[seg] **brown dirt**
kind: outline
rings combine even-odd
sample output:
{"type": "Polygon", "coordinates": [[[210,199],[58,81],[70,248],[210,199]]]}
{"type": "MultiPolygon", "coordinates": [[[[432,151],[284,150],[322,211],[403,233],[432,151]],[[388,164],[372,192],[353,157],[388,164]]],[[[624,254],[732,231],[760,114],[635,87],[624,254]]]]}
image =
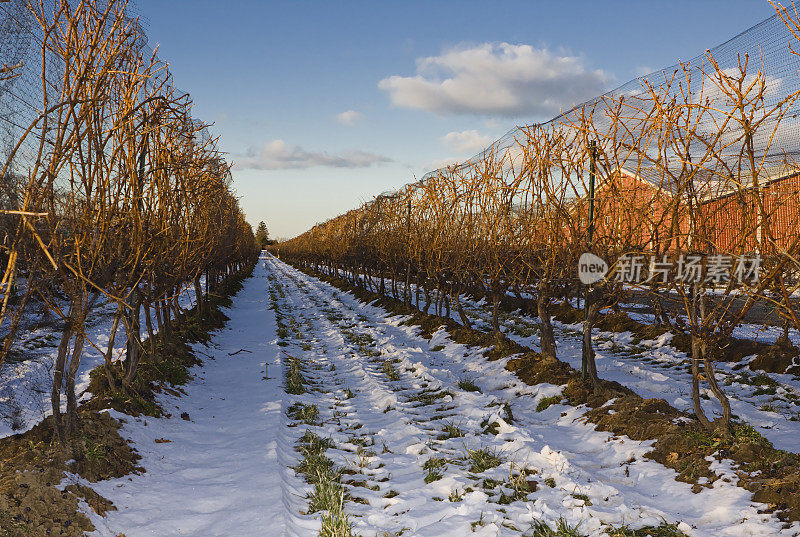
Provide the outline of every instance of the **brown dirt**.
{"type": "Polygon", "coordinates": [[[748,364],[749,368],[754,371],[760,370],[772,373],[784,373],[788,372],[797,374],[800,373],[800,366],[794,365],[796,357],[800,356],[800,349],[790,344],[783,343],[779,343],[768,347],[760,352],[755,359],[748,364]]]}
{"type": "Polygon", "coordinates": [[[68,470],[92,482],[121,476],[142,470],[136,466],[139,456],[119,434],[120,423],[106,414],[82,408],[79,412],[79,423],[73,444],[65,449],[52,442],[52,418],[48,418],[29,431],[0,440],[0,537],[77,536],[94,529],[88,518],[78,511],[78,503],[82,498],[100,515],[113,508],[113,504],[89,488],[81,485],[71,485],[62,491],[57,488],[68,470]]]}
{"type": "Polygon", "coordinates": [[[97,514],[104,516],[106,512],[117,510],[113,503],[100,495],[92,489],[82,484],[73,484],[66,487],[66,490],[78,496],[82,497],[97,514]]]}
{"type": "Polygon", "coordinates": [[[507,362],[506,367],[509,371],[513,372],[522,380],[531,385],[542,383],[548,383],[556,385],[560,385],[567,384],[574,375],[574,371],[568,365],[553,358],[544,358],[538,353],[531,351],[519,357],[512,358],[507,362]]]}

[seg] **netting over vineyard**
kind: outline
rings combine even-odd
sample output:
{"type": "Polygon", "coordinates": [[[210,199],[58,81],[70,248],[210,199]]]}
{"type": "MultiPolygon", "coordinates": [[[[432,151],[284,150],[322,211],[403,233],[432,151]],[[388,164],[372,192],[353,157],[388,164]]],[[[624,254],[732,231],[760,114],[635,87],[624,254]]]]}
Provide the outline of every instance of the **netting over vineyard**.
{"type": "MultiPolygon", "coordinates": [[[[787,175],[800,153],[800,101],[791,96],[800,90],[800,57],[790,51],[790,44],[796,41],[789,27],[775,14],[722,44],[689,60],[671,65],[647,75],[633,79],[602,95],[582,103],[539,126],[576,128],[586,116],[591,116],[592,134],[600,145],[612,137],[619,139],[621,129],[631,145],[636,144],[638,149],[619,162],[622,168],[663,187],[665,170],[701,156],[712,146],[727,161],[729,173],[739,169],[745,129],[752,128],[752,149],[757,159],[758,177],[767,180],[787,175]],[[642,139],[652,127],[651,110],[655,103],[669,102],[670,98],[695,104],[701,109],[686,127],[696,129],[691,137],[683,134],[685,154],[678,154],[674,147],[642,147],[642,139]],[[738,102],[729,95],[731,90],[743,93],[745,97],[738,102]],[[719,73],[730,76],[731,80],[720,80],[719,73]],[[740,87],[724,87],[731,83],[740,87]]],[[[483,151],[456,167],[456,171],[470,168],[490,156],[507,159],[507,167],[512,167],[528,141],[527,126],[516,126],[483,151]]],[[[700,170],[696,178],[699,183],[704,175],[707,188],[719,172],[700,170]]],[[[422,180],[447,172],[443,168],[427,173],[422,180]]]]}
{"type": "Polygon", "coordinates": [[[55,435],[63,445],[75,431],[76,411],[75,378],[85,343],[99,349],[82,327],[97,299],[116,305],[116,316],[103,361],[108,386],[127,385],[137,380],[141,343],[140,313],[161,309],[163,325],[165,308],[187,285],[193,285],[199,312],[202,307],[201,277],[206,281],[206,295],[228,273],[237,271],[257,256],[253,233],[231,188],[230,168],[204,124],[192,116],[192,98],[174,85],[168,64],[155,55],[130,0],[7,0],[0,3],[0,315],[0,367],[10,352],[33,302],[41,298],[44,307],[63,320],[62,338],[53,371],[52,403],[55,435]],[[126,328],[126,360],[120,361],[113,351],[114,332],[121,322],[126,328]],[[61,421],[61,393],[67,397],[66,415],[61,421]]]}
{"type": "MultiPolygon", "coordinates": [[[[44,133],[45,137],[53,136],[53,130],[41,124],[45,103],[56,104],[60,96],[58,92],[65,70],[63,56],[50,46],[43,59],[41,51],[45,38],[42,25],[35,17],[57,21],[61,3],[57,0],[45,0],[40,3],[23,0],[0,1],[0,162],[4,163],[13,155],[6,172],[6,181],[13,181],[24,175],[39,158],[39,137],[44,133]],[[30,127],[34,136],[23,136],[30,127]],[[39,5],[37,15],[31,6],[39,5]],[[44,95],[47,87],[52,94],[44,95]]],[[[134,3],[117,3],[121,21],[114,26],[119,32],[124,27],[131,36],[127,44],[128,51],[137,54],[143,64],[152,60],[153,64],[163,64],[149,43],[134,3]]],[[[165,68],[159,68],[148,74],[150,87],[173,86],[170,72],[165,68]]],[[[187,115],[184,119],[188,127],[195,127],[195,135],[207,141],[211,135],[200,122],[187,115]]],[[[93,3],[99,14],[108,7],[109,1],[93,3]]],[[[173,87],[173,95],[187,95],[173,87]]],[[[76,68],[81,60],[73,58],[76,68]]]]}
{"type": "Polygon", "coordinates": [[[800,246],[800,137],[798,117],[800,110],[800,18],[796,12],[776,7],[776,15],[700,55],[630,81],[606,93],[578,105],[547,122],[518,126],[468,161],[427,173],[422,179],[318,225],[284,245],[282,250],[313,259],[354,259],[391,272],[404,265],[407,280],[413,273],[423,281],[491,281],[496,288],[516,279],[526,286],[575,281],[576,260],[587,250],[609,261],[631,252],[674,256],[686,251],[709,256],[742,256],[756,253],[767,257],[779,284],[800,289],[798,250],[800,246]]]}

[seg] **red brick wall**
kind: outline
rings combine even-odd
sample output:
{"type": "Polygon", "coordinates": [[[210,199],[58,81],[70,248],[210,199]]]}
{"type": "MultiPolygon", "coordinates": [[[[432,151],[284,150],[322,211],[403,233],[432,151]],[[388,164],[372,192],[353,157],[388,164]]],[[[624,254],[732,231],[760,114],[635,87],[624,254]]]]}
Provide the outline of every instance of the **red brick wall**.
{"type": "MultiPolygon", "coordinates": [[[[755,251],[758,247],[758,228],[760,211],[757,198],[752,190],[726,196],[706,203],[703,207],[704,216],[711,224],[709,228],[709,239],[718,251],[727,252],[755,251]]],[[[800,176],[791,176],[771,183],[762,188],[761,197],[763,201],[765,219],[761,234],[762,252],[767,253],[788,248],[800,232],[800,176]]]]}
{"type": "MultiPolygon", "coordinates": [[[[716,252],[736,255],[755,251],[758,247],[757,235],[758,211],[756,198],[752,191],[743,191],[702,203],[699,210],[695,210],[697,228],[699,237],[694,244],[689,244],[686,238],[690,227],[689,208],[683,204],[676,210],[671,196],[653,185],[624,173],[605,182],[598,188],[595,198],[595,228],[594,241],[598,244],[612,244],[620,249],[664,252],[685,251],[716,252]]],[[[800,234],[800,174],[773,182],[762,188],[762,197],[767,221],[762,232],[762,252],[768,254],[776,249],[788,249],[800,234]]],[[[581,227],[585,226],[587,207],[581,204],[581,227]]]]}

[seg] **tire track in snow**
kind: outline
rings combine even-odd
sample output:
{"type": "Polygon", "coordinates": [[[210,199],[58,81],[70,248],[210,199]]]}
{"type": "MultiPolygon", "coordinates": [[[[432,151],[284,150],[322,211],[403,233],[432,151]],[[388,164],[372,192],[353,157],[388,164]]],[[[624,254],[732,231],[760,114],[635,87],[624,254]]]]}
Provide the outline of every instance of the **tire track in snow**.
{"type": "Polygon", "coordinates": [[[490,363],[476,351],[452,342],[442,330],[429,341],[417,335],[418,329],[400,325],[401,318],[391,316],[272,258],[266,262],[287,288],[287,306],[303,318],[319,341],[315,349],[303,353],[303,358],[320,366],[312,371],[315,382],[329,392],[310,394],[331,417],[338,407],[347,414],[320,425],[316,434],[332,437],[338,449],[328,450],[338,465],[350,466],[369,488],[352,487],[369,505],[349,502],[346,506],[362,536],[407,529],[403,535],[465,535],[475,530],[477,535],[521,535],[536,518],[552,521],[562,518],[587,533],[599,536],[604,525],[658,525],[662,520],[684,523],[692,535],[796,535],[798,528],[782,530],[776,518],[758,513],[760,505],[750,502],[750,493],[732,484],[733,472],[722,463],[715,470],[727,477],[695,495],[687,484],[674,481],[675,472],[643,457],[649,444],[598,432],[582,418],[583,409],[556,404],[541,413],[535,410],[542,397],[559,393],[561,388],[548,385],[526,386],[504,369],[505,359],[490,363]],[[485,448],[502,456],[504,463],[483,472],[472,471],[463,459],[466,449],[485,448]],[[513,492],[509,476],[525,465],[538,488],[523,501],[508,501],[513,492]],[[354,463],[354,433],[375,439],[365,467],[359,468],[354,463]],[[440,477],[426,484],[423,464],[434,456],[445,460],[440,477]],[[459,424],[466,436],[459,438],[437,438],[447,423],[459,424]],[[481,389],[481,393],[462,390],[457,385],[467,375],[481,389]],[[389,380],[380,364],[391,359],[398,380],[389,380]],[[449,392],[424,406],[419,398],[449,392]],[[352,400],[341,397],[346,386],[356,393],[352,400]],[[513,422],[500,403],[510,402],[513,422]],[[486,432],[490,424],[496,424],[494,432],[486,432]],[[371,348],[381,356],[369,356],[371,348]]]}

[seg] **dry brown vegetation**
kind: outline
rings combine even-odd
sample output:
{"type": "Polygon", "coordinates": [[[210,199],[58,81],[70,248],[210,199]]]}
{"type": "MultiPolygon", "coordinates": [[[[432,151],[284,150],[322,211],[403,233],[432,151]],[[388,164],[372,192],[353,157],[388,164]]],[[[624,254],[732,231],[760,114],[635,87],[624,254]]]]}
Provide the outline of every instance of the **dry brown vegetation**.
{"type": "MultiPolygon", "coordinates": [[[[680,253],[699,254],[706,268],[713,256],[762,256],[761,277],[744,285],[735,277],[684,282],[674,278],[663,286],[651,281],[625,287],[613,276],[587,290],[584,317],[584,378],[596,390],[599,385],[591,344],[591,331],[603,309],[615,311],[632,286],[652,294],[659,320],[689,338],[693,378],[691,389],[696,417],[704,429],[730,435],[731,407],[714,374],[715,342],[727,339],[755,304],[768,304],[791,326],[800,329],[793,293],[800,289],[800,234],[797,227],[800,208],[797,195],[766,190],[778,179],[796,177],[797,167],[786,155],[784,123],[800,95],[795,91],[782,95],[757,58],[742,54],[724,66],[709,52],[696,63],[682,63],[672,72],[641,80],[638,91],[606,94],[548,123],[518,129],[511,144],[496,144],[465,164],[442,169],[394,193],[382,195],[275,248],[282,257],[395,298],[426,312],[448,315],[453,306],[467,328],[471,322],[459,304],[458,295],[468,289],[488,297],[494,307],[493,328],[499,337],[498,308],[506,293],[532,292],[541,322],[541,353],[555,357],[558,351],[550,319],[555,304],[583,294],[576,273],[578,256],[588,250],[612,262],[625,253],[667,255],[673,264],[680,253]],[[721,403],[724,413],[714,421],[707,417],[699,401],[702,388],[706,386],[721,403]],[[681,315],[667,315],[659,306],[669,299],[681,315]],[[593,174],[598,186],[593,200],[589,197],[588,181],[593,174]],[[592,201],[596,216],[590,226],[587,215],[592,201]],[[794,217],[781,219],[788,202],[794,217]],[[782,194],[781,203],[769,200],[782,194]]],[[[788,27],[800,29],[796,13],[779,10],[788,27]]]]}
{"type": "Polygon", "coordinates": [[[74,440],[77,415],[75,381],[84,347],[99,345],[87,339],[84,328],[91,305],[99,298],[117,306],[108,343],[104,348],[106,385],[118,391],[133,390],[140,365],[154,349],[142,345],[144,331],[152,343],[155,330],[170,330],[170,319],[185,315],[178,301],[179,291],[192,283],[198,300],[198,313],[226,276],[247,267],[257,254],[253,236],[232,191],[230,169],[204,124],[191,117],[191,97],[176,88],[166,63],[147,47],[147,38],[126,0],[92,1],[15,0],[1,4],[6,30],[19,32],[21,43],[35,51],[11,73],[19,79],[0,90],[26,106],[9,130],[12,147],[1,163],[0,220],[2,282],[0,286],[0,332],[3,336],[0,366],[12,348],[23,317],[33,296],[63,322],[51,393],[53,432],[63,446],[74,440]],[[124,325],[127,342],[124,356],[114,355],[115,336],[120,325],[124,325]],[[62,412],[62,398],[66,398],[66,413],[62,412]]]}

